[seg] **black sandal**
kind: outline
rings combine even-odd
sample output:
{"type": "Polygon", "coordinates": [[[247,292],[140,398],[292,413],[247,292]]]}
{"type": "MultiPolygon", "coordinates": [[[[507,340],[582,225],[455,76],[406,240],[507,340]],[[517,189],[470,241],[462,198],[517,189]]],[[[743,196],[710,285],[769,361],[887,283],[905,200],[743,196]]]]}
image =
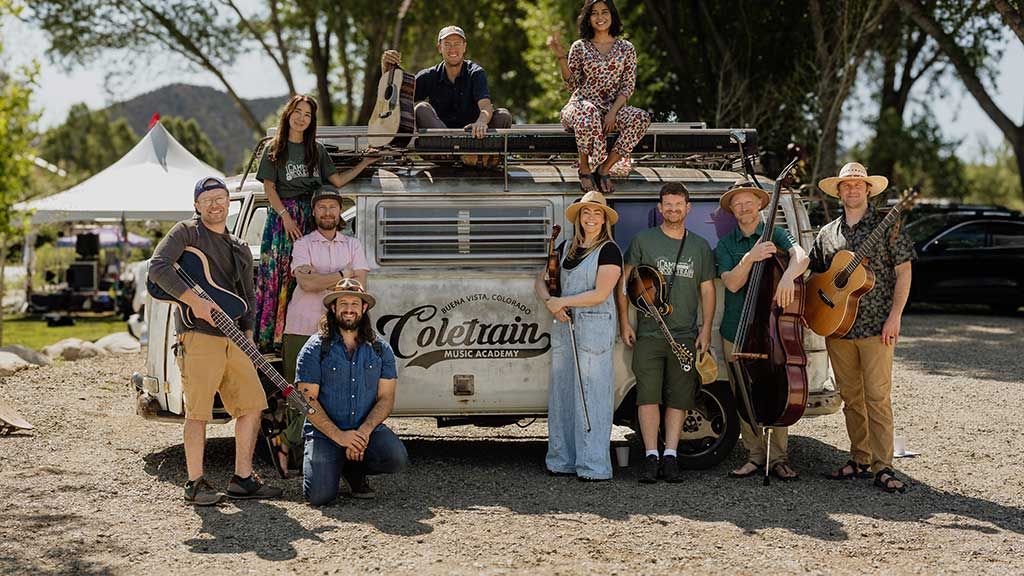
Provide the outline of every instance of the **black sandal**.
{"type": "Polygon", "coordinates": [[[853,478],[864,479],[873,477],[870,471],[870,465],[857,463],[851,459],[846,462],[840,469],[831,473],[823,474],[823,477],[834,480],[845,480],[853,478]],[[843,471],[849,467],[853,472],[847,473],[843,471]]]}
{"type": "Polygon", "coordinates": [[[887,493],[905,493],[907,489],[907,483],[897,477],[892,468],[885,468],[878,472],[875,476],[874,484],[887,493]],[[900,486],[892,486],[891,482],[898,482],[900,486]],[[887,476],[886,480],[882,480],[883,476],[887,476]]]}
{"type": "Polygon", "coordinates": [[[599,190],[598,182],[595,178],[593,173],[583,173],[578,170],[578,179],[581,191],[585,193],[590,191],[599,190]],[[589,183],[589,188],[586,184],[589,183]]]}
{"type": "Polygon", "coordinates": [[[605,194],[611,194],[615,192],[615,188],[608,173],[603,174],[598,171],[596,173],[596,178],[598,189],[605,194]]]}
{"type": "Polygon", "coordinates": [[[734,471],[729,471],[728,477],[733,478],[747,478],[758,474],[761,472],[762,468],[760,464],[752,461],[748,461],[747,464],[750,464],[754,465],[754,469],[752,471],[745,473],[737,473],[734,471]]]}

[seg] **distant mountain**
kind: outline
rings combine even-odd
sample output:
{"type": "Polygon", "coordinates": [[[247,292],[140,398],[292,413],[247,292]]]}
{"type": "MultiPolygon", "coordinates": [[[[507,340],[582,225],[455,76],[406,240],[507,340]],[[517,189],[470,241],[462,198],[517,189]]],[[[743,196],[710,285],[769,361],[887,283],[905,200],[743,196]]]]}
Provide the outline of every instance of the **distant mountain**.
{"type": "MultiPolygon", "coordinates": [[[[217,167],[231,176],[245,160],[244,155],[253,149],[257,140],[254,134],[243,120],[239,111],[227,93],[209,87],[180,84],[172,84],[120,103],[113,104],[107,109],[112,117],[124,117],[139,136],[146,133],[153,114],[195,119],[225,159],[225,166],[217,167]]],[[[247,100],[256,117],[262,121],[279,110],[288,100],[286,96],[247,100]]]]}

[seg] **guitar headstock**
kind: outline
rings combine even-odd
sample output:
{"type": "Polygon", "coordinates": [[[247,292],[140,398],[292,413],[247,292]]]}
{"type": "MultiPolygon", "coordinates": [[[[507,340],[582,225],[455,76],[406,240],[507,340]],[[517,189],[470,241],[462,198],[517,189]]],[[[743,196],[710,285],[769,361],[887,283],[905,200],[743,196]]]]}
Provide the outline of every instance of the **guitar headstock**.
{"type": "Polygon", "coordinates": [[[920,194],[920,183],[910,188],[904,190],[896,207],[901,210],[905,210],[911,208],[920,194]]]}
{"type": "Polygon", "coordinates": [[[555,224],[552,228],[552,232],[551,237],[550,239],[552,243],[556,240],[559,235],[561,231],[561,227],[559,224],[555,224]]]}

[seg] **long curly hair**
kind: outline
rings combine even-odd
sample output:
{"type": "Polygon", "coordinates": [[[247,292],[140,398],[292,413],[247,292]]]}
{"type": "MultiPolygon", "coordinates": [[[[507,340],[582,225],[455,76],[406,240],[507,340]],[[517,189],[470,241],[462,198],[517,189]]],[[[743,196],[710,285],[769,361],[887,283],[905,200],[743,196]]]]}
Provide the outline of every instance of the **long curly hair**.
{"type": "Polygon", "coordinates": [[[317,116],[318,104],[313,97],[306,95],[295,95],[290,99],[281,115],[274,139],[271,143],[268,157],[271,162],[280,167],[286,163],[288,158],[287,147],[289,141],[290,129],[289,121],[291,114],[295,112],[300,103],[305,102],[310,106],[312,118],[310,124],[303,133],[303,145],[305,150],[304,161],[310,176],[316,173],[319,167],[320,156],[315,137],[317,130],[317,116]]]}
{"type": "Polygon", "coordinates": [[[613,37],[620,37],[623,28],[621,18],[613,0],[585,0],[577,21],[578,26],[579,38],[586,40],[590,40],[594,38],[595,32],[590,22],[590,18],[596,3],[601,2],[606,4],[611,14],[612,22],[609,29],[609,34],[613,37]]]}
{"type": "MultiPolygon", "coordinates": [[[[326,357],[335,338],[341,336],[341,327],[336,313],[335,300],[326,310],[319,323],[318,330],[321,346],[321,360],[326,357]]],[[[376,341],[376,333],[373,328],[372,320],[368,311],[363,313],[357,328],[357,343],[360,345],[364,343],[372,343],[376,341]]]]}

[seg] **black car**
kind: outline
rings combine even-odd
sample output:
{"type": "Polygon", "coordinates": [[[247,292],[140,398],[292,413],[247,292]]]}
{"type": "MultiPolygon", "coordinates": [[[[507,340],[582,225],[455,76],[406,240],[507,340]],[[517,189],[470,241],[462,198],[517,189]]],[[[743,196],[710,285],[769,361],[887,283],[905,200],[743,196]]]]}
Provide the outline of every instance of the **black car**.
{"type": "Polygon", "coordinates": [[[906,225],[906,230],[913,241],[918,258],[913,267],[911,302],[986,304],[1001,313],[1013,313],[1024,304],[1024,216],[1014,210],[987,209],[953,210],[919,216],[906,225]]]}

